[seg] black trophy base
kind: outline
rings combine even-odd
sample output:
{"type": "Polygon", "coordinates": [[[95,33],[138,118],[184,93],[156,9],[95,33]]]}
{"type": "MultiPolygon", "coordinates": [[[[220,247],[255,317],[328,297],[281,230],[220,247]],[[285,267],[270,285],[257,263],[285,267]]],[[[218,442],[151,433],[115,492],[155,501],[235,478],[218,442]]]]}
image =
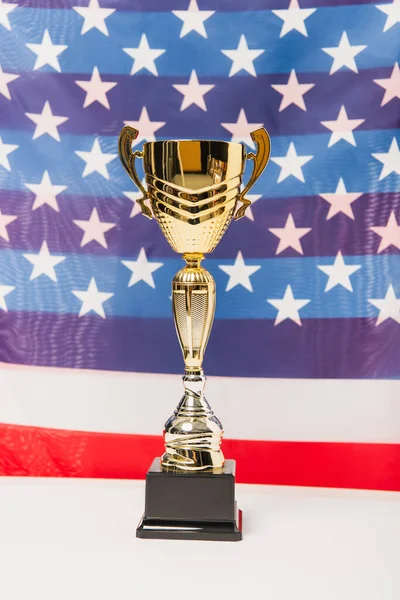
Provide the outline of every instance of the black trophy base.
{"type": "Polygon", "coordinates": [[[162,471],[160,458],[155,458],[146,476],[145,513],[136,531],[137,537],[151,539],[174,539],[220,541],[240,541],[242,537],[242,515],[236,504],[234,494],[235,472],[235,461],[227,460],[223,468],[216,472],[199,472],[195,473],[174,471],[162,471]]]}

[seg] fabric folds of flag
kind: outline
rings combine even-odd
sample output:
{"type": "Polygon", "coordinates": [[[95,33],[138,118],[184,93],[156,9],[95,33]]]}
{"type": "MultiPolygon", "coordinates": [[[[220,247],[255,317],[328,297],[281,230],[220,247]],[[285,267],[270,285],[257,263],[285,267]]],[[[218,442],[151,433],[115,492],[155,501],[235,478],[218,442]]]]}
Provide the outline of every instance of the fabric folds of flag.
{"type": "Polygon", "coordinates": [[[142,218],[136,201],[139,195],[118,161],[117,138],[124,123],[140,130],[135,146],[157,139],[217,139],[241,142],[254,149],[250,132],[264,125],[273,139],[270,164],[249,195],[252,204],[244,219],[232,224],[206,264],[217,283],[217,313],[205,360],[208,398],[225,426],[225,454],[236,458],[239,482],[400,489],[400,17],[398,0],[376,4],[360,0],[175,0],[170,3],[159,0],[0,0],[0,473],[8,475],[143,477],[154,455],[162,451],[161,427],[179,399],[182,361],[171,315],[170,281],[183,262],[166,243],[156,223],[142,218]]]}

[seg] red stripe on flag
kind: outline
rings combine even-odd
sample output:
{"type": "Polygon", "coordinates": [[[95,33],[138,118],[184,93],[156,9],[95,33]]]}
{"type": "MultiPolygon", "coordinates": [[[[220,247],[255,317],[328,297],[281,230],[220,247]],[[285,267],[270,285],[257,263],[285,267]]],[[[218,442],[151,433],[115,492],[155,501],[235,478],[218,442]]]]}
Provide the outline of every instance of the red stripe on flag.
{"type": "MultiPolygon", "coordinates": [[[[237,461],[237,482],[244,483],[368,489],[400,491],[400,444],[341,443],[231,440],[223,440],[224,455],[237,461]]],[[[0,424],[0,475],[118,478],[142,479],[154,457],[160,455],[163,450],[162,436],[112,434],[71,431],[0,424]]]]}

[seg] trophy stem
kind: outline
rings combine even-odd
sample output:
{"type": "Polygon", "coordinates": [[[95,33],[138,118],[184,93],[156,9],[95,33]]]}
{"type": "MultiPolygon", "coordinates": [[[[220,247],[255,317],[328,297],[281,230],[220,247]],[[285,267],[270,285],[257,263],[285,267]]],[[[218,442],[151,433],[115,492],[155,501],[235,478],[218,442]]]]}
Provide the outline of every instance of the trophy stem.
{"type": "Polygon", "coordinates": [[[162,466],[166,469],[178,469],[192,471],[221,468],[225,462],[220,448],[223,432],[222,425],[213,412],[204,396],[205,378],[202,367],[204,353],[210,334],[215,312],[215,282],[210,273],[200,265],[204,257],[203,253],[186,253],[182,256],[187,265],[174,276],[172,288],[174,321],[185,364],[185,373],[183,380],[185,392],[177,408],[165,425],[165,452],[162,458],[162,466]]]}

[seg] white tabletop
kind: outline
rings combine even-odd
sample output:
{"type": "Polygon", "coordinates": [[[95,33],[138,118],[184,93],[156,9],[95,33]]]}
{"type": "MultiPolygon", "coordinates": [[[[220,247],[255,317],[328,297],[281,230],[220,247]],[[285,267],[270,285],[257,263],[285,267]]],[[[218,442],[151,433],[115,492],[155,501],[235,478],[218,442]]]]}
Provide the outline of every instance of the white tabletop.
{"type": "Polygon", "coordinates": [[[2,478],[0,482],[0,598],[6,600],[122,600],[180,598],[209,600],[234,598],[284,600],[400,600],[400,494],[379,492],[237,485],[237,498],[244,516],[244,541],[237,543],[140,540],[135,537],[135,529],[142,513],[144,498],[144,482],[64,479],[2,478]]]}

